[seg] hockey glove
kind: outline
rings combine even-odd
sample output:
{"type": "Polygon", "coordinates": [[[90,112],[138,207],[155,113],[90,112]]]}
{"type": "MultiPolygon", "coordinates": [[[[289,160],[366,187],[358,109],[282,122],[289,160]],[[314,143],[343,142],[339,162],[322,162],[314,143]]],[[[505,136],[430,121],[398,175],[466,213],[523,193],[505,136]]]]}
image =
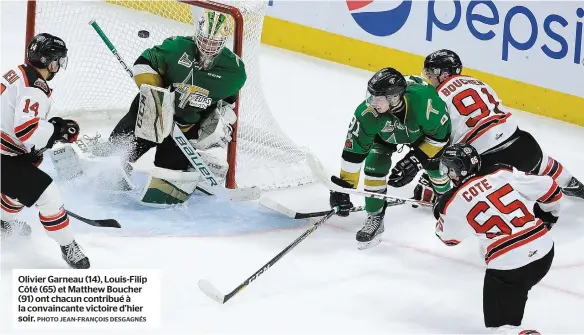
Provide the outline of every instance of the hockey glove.
{"type": "Polygon", "coordinates": [[[67,119],[63,119],[59,117],[53,117],[48,121],[53,124],[55,128],[53,134],[49,140],[47,144],[47,148],[51,148],[57,142],[72,143],[76,141],[80,132],[80,128],[77,122],[73,120],[67,119]]]}
{"type": "Polygon", "coordinates": [[[44,157],[43,155],[44,151],[37,150],[33,147],[31,151],[32,152],[27,153],[26,155],[30,162],[34,165],[38,167],[42,162],[44,157]]]}
{"type": "MultiPolygon", "coordinates": [[[[339,206],[339,210],[336,214],[342,217],[346,217],[349,216],[351,208],[353,208],[353,204],[351,202],[349,194],[341,193],[343,192],[330,191],[330,198],[329,200],[331,208],[339,206]]],[[[332,175],[331,181],[337,185],[344,188],[353,188],[353,185],[346,181],[338,177],[332,175]]]]}
{"type": "Polygon", "coordinates": [[[422,167],[418,159],[413,155],[413,151],[410,151],[403,159],[399,161],[393,169],[392,168],[391,174],[388,179],[388,185],[394,187],[402,187],[410,183],[415,177],[422,167]]]}
{"type": "Polygon", "coordinates": [[[549,231],[557,222],[559,218],[551,213],[543,210],[538,203],[535,203],[533,208],[535,216],[536,217],[542,220],[547,227],[549,231]]]}
{"type": "Polygon", "coordinates": [[[436,201],[437,197],[429,178],[428,173],[423,173],[418,181],[418,185],[414,188],[414,192],[413,199],[433,203],[436,201]]]}

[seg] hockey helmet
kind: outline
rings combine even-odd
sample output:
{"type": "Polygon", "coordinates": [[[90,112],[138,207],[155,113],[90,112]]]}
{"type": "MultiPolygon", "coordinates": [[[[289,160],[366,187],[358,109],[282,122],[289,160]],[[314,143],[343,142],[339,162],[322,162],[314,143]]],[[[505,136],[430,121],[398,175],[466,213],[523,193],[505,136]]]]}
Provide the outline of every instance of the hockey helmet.
{"type": "Polygon", "coordinates": [[[222,50],[228,38],[232,33],[233,25],[230,17],[222,13],[210,10],[206,10],[205,13],[197,23],[196,26],[196,31],[195,40],[201,56],[201,65],[203,69],[208,69],[213,66],[215,58],[222,50]]]}
{"type": "Polygon", "coordinates": [[[68,50],[64,41],[59,37],[46,33],[41,33],[33,37],[34,38],[28,43],[26,56],[28,62],[35,67],[42,69],[46,68],[49,72],[53,74],[58,72],[60,68],[66,69],[68,60],[67,54],[68,50]]]}
{"type": "Polygon", "coordinates": [[[441,173],[448,176],[457,186],[461,184],[469,178],[475,175],[481,167],[481,157],[473,146],[465,143],[457,143],[445,149],[445,150],[440,159],[440,169],[441,173]]]}
{"type": "Polygon", "coordinates": [[[368,105],[375,107],[384,97],[389,104],[389,108],[391,109],[399,105],[405,93],[407,86],[406,80],[402,74],[397,70],[393,68],[383,68],[373,75],[373,76],[368,82],[366,101],[368,105]]]}
{"type": "Polygon", "coordinates": [[[426,57],[424,63],[423,76],[428,78],[432,75],[439,77],[443,74],[446,73],[451,75],[460,74],[462,70],[463,66],[460,57],[454,52],[450,50],[446,49],[441,49],[430,54],[426,57]]]}

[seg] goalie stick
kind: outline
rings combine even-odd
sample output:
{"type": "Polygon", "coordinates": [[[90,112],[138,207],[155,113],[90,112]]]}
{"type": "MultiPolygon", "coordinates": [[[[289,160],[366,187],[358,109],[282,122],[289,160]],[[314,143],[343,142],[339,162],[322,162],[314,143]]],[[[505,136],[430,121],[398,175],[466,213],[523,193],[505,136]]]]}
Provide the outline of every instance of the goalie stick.
{"type": "Polygon", "coordinates": [[[344,188],[339,186],[334,183],[326,176],[323,168],[320,162],[313,153],[306,151],[306,159],[309,167],[318,180],[328,187],[330,190],[347,194],[352,194],[384,200],[390,203],[411,203],[417,205],[428,207],[432,207],[432,204],[424,201],[383,194],[354,189],[344,188]]]}
{"type": "Polygon", "coordinates": [[[327,212],[325,216],[315,223],[307,230],[277,255],[248,278],[242,283],[225,296],[208,281],[203,279],[198,282],[198,285],[202,292],[215,301],[221,304],[223,304],[232,298],[268,270],[272,266],[318,228],[321,225],[338,212],[339,208],[335,206],[335,208],[327,212]]]}
{"type": "MultiPolygon", "coordinates": [[[[203,160],[198,152],[193,147],[179,128],[174,124],[172,131],[172,137],[176,144],[180,149],[191,164],[209,183],[218,197],[234,201],[258,200],[261,194],[261,190],[257,187],[228,189],[218,184],[216,177],[203,160]]],[[[115,47],[94,19],[88,22],[93,28],[130,77],[133,78],[134,76],[133,72],[123,59],[115,47]]]]}
{"type": "MultiPolygon", "coordinates": [[[[280,213],[293,219],[303,219],[324,216],[328,214],[330,210],[317,212],[297,212],[281,204],[270,198],[264,198],[266,197],[260,199],[259,203],[263,206],[270,209],[280,213]]],[[[349,211],[354,212],[364,211],[365,207],[363,206],[357,206],[359,207],[354,207],[349,211]]]]}

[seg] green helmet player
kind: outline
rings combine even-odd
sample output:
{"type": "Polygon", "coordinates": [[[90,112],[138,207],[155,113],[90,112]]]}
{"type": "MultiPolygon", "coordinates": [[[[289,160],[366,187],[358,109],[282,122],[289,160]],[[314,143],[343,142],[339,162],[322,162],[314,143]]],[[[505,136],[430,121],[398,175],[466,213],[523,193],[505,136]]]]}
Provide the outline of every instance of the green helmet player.
{"type": "MultiPolygon", "coordinates": [[[[357,188],[361,169],[364,161],[365,190],[385,194],[388,184],[393,187],[401,187],[410,183],[422,168],[427,174],[422,176],[414,194],[414,198],[426,201],[433,201],[434,192],[440,194],[450,189],[450,180],[441,174],[438,163],[439,153],[448,144],[451,130],[450,118],[446,111],[445,104],[438,96],[435,89],[417,76],[404,76],[394,68],[384,68],[374,74],[368,83],[366,98],[356,109],[348,130],[343,151],[340,177],[332,176],[333,182],[345,188],[357,188]],[[391,171],[393,153],[398,152],[398,145],[407,145],[411,150],[395,166],[391,171]]],[[[385,201],[377,199],[365,198],[367,218],[363,227],[356,236],[360,248],[365,248],[375,245],[380,241],[378,237],[384,230],[383,220],[385,209],[385,201]]],[[[331,206],[340,206],[341,210],[338,215],[347,216],[352,205],[348,194],[337,192],[331,192],[330,199],[331,206]]]]}
{"type": "MultiPolygon", "coordinates": [[[[130,148],[126,156],[129,162],[135,162],[151,148],[157,147],[154,162],[155,167],[169,170],[186,171],[191,167],[189,161],[175,144],[171,136],[166,137],[160,144],[135,134],[139,110],[156,110],[156,104],[142,108],[141,106],[154,99],[145,98],[144,87],[152,86],[165,89],[164,98],[174,99],[174,121],[197,150],[219,179],[223,179],[228,169],[228,165],[224,155],[214,157],[208,149],[219,147],[224,148],[232,139],[232,126],[236,120],[234,109],[238,94],[247,80],[244,62],[224,45],[233,31],[232,17],[208,9],[195,24],[195,34],[191,36],[176,36],[167,38],[160,44],[144,50],[134,64],[135,83],[142,90],[136,96],[128,112],[118,123],[110,135],[107,145],[100,145],[104,150],[94,150],[96,154],[108,155],[119,147],[130,148]]],[[[146,192],[143,201],[158,203],[179,203],[187,199],[192,187],[187,190],[172,181],[170,187],[154,187],[146,192]],[[179,199],[172,194],[186,194],[179,199]]],[[[165,182],[169,182],[168,178],[163,178],[165,182]]]]}

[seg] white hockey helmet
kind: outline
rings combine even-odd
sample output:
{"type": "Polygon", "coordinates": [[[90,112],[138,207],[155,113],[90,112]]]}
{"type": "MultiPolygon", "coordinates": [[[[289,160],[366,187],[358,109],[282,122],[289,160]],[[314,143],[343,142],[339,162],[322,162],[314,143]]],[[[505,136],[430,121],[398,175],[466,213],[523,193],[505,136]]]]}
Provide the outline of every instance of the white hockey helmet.
{"type": "Polygon", "coordinates": [[[213,66],[215,58],[223,49],[228,38],[232,33],[233,26],[231,17],[222,13],[210,10],[206,10],[204,14],[196,24],[196,34],[195,38],[196,44],[201,54],[200,62],[203,69],[208,69],[213,66]]]}

